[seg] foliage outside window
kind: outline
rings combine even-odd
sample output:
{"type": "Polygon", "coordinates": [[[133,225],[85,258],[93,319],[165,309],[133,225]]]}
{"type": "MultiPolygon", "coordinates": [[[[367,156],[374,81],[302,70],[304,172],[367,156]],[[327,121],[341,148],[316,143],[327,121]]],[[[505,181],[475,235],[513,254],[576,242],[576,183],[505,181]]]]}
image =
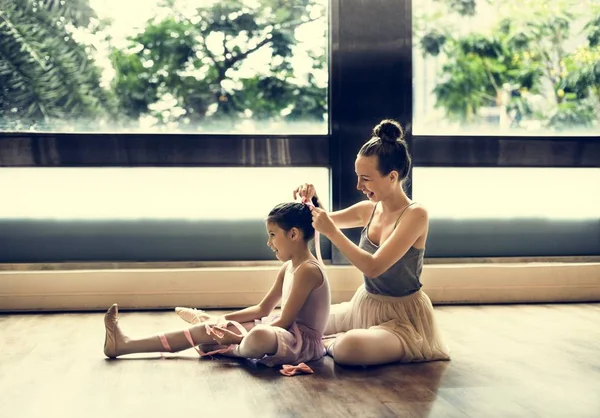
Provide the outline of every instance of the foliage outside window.
{"type": "Polygon", "coordinates": [[[323,0],[128,0],[0,0],[0,131],[190,132],[327,133],[327,85],[328,73],[327,50],[327,2],[323,0]]]}
{"type": "Polygon", "coordinates": [[[540,134],[577,135],[597,135],[600,130],[600,3],[596,0],[426,0],[421,2],[413,1],[414,27],[415,94],[421,95],[415,98],[415,134],[481,134],[536,135],[540,134]]]}

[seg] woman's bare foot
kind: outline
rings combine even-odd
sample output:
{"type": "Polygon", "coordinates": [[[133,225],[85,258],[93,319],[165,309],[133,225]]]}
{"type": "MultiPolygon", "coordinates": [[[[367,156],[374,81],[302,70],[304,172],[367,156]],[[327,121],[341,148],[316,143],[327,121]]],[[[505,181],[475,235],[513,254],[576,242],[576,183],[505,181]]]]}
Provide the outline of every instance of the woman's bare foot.
{"type": "Polygon", "coordinates": [[[119,347],[122,347],[127,342],[119,327],[118,322],[118,308],[117,304],[113,304],[107,311],[104,318],[105,327],[105,331],[104,354],[110,358],[116,358],[119,354],[119,347]]]}
{"type": "Polygon", "coordinates": [[[218,317],[209,314],[204,311],[193,308],[181,307],[176,307],[175,312],[185,321],[191,324],[196,324],[204,322],[208,322],[209,323],[213,322],[217,322],[218,317]]]}

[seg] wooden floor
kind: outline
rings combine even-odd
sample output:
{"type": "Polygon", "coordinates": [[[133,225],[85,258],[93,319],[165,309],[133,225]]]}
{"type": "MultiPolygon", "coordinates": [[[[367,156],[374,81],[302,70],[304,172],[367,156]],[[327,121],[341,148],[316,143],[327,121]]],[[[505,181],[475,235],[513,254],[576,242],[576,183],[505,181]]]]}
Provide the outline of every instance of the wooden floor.
{"type": "MultiPolygon", "coordinates": [[[[600,417],[600,304],[558,305],[436,307],[438,320],[453,354],[453,361],[356,369],[336,366],[329,357],[311,365],[317,374],[284,378],[277,370],[228,359],[200,360],[191,349],[167,360],[154,355],[133,356],[128,359],[106,360],[102,352],[104,335],[102,313],[0,315],[0,416],[19,418],[87,417],[91,418],[140,417],[330,417],[600,417]]],[[[121,312],[121,323],[126,331],[139,335],[178,328],[183,324],[172,312],[121,312]]]]}

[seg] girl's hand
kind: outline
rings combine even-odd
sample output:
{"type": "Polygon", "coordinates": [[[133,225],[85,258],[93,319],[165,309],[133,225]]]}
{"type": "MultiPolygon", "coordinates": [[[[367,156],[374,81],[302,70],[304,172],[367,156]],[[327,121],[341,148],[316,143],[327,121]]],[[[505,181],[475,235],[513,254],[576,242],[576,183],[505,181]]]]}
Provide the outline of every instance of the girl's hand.
{"type": "Polygon", "coordinates": [[[241,344],[243,337],[225,328],[221,328],[216,326],[211,328],[210,336],[220,345],[241,344]]]}
{"type": "Polygon", "coordinates": [[[332,234],[336,229],[335,225],[332,220],[328,214],[324,209],[316,207],[311,207],[312,219],[312,226],[319,232],[326,236],[332,234]]]}

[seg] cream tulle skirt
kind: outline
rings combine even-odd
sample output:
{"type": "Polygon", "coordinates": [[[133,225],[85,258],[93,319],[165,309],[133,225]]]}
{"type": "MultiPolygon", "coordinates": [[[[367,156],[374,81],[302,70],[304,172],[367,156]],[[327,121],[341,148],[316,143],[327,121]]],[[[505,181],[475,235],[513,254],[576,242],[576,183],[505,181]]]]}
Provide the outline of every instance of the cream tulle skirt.
{"type": "Polygon", "coordinates": [[[328,324],[325,335],[335,334],[355,329],[367,329],[372,328],[385,329],[398,337],[404,349],[405,356],[402,361],[407,362],[414,362],[438,360],[448,360],[450,357],[448,348],[443,341],[434,316],[433,306],[428,296],[420,290],[408,296],[402,297],[394,297],[378,295],[367,292],[362,284],[357,290],[351,301],[333,305],[331,309],[328,324]]]}

